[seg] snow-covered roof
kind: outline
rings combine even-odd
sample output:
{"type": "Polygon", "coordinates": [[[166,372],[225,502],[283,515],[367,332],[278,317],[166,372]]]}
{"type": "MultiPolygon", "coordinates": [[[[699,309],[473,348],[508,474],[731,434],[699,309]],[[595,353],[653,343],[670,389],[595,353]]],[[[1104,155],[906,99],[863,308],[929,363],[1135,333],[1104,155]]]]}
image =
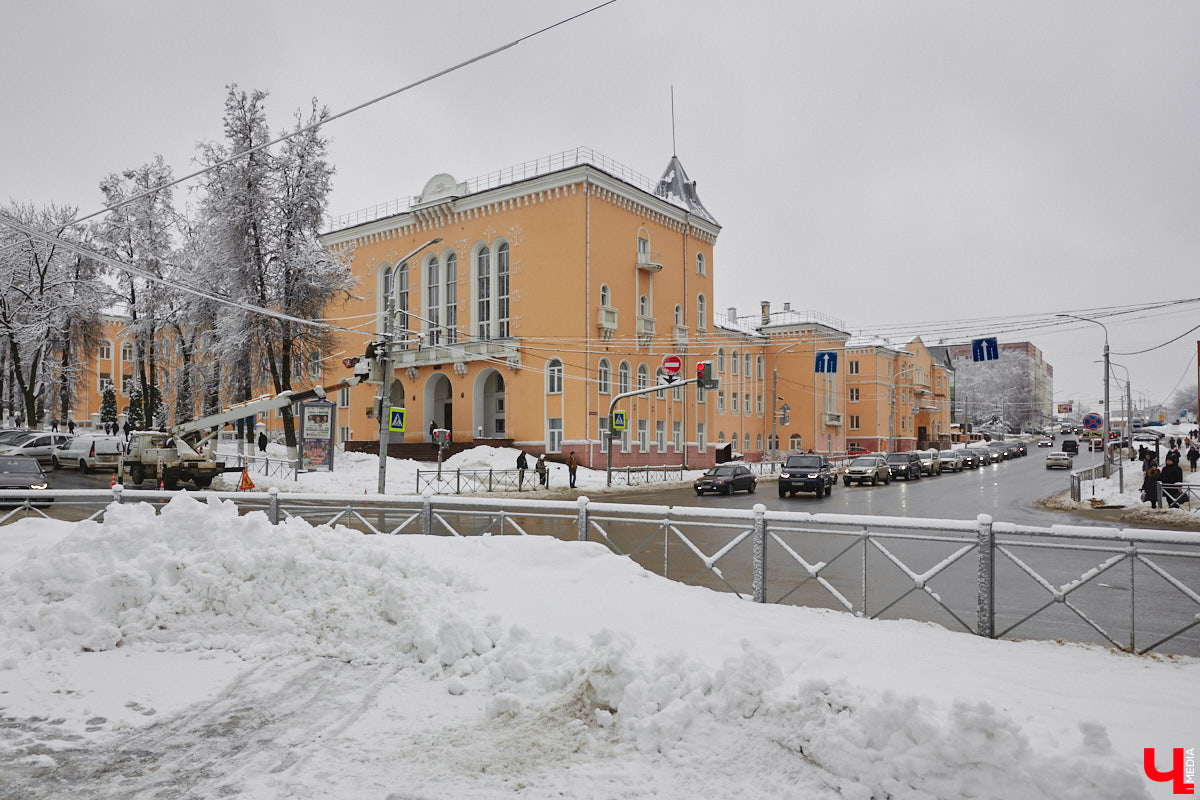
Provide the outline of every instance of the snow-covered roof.
{"type": "Polygon", "coordinates": [[[714,224],[718,224],[714,217],[708,212],[699,199],[695,181],[691,181],[678,157],[673,154],[659,181],[654,193],[674,205],[685,208],[692,214],[700,217],[714,224]]]}

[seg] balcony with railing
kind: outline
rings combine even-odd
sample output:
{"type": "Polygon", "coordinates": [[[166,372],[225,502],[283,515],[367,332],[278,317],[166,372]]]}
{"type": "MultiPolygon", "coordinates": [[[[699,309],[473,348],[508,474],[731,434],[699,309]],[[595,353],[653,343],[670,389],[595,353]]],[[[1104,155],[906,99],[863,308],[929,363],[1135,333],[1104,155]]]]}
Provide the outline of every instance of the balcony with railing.
{"type": "Polygon", "coordinates": [[[655,318],[641,315],[638,314],[636,322],[636,333],[639,344],[644,346],[648,345],[653,338],[655,333],[655,318]]]}
{"type": "Polygon", "coordinates": [[[602,339],[608,340],[612,338],[618,327],[618,309],[608,306],[599,306],[597,310],[597,326],[601,334],[602,339]]]}

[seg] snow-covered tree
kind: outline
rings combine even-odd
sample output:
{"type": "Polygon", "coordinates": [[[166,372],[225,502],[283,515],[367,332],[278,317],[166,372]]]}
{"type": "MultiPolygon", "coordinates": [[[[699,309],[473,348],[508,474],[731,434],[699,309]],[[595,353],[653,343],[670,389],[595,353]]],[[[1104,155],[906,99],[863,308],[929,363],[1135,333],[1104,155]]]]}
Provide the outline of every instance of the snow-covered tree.
{"type": "MultiPolygon", "coordinates": [[[[333,170],[326,157],[326,142],[318,130],[300,131],[328,116],[315,102],[307,118],[297,113],[291,137],[273,154],[263,148],[207,173],[204,212],[208,233],[210,284],[221,286],[229,296],[300,319],[319,319],[331,301],[354,285],[348,263],[327,253],[317,241],[333,170]]],[[[234,401],[247,399],[265,371],[276,393],[291,389],[299,366],[320,358],[330,347],[329,331],[242,310],[221,308],[215,326],[220,357],[228,371],[234,401]]],[[[214,164],[270,140],[265,109],[266,92],[244,92],[231,85],[227,94],[224,123],[225,143],[205,145],[202,159],[214,164]]],[[[282,410],[285,440],[292,457],[296,451],[296,435],[290,407],[282,410]]]]}
{"type": "Polygon", "coordinates": [[[101,422],[110,423],[116,422],[118,415],[115,389],[112,384],[108,384],[103,391],[99,413],[101,422]]]}
{"type": "Polygon", "coordinates": [[[1176,415],[1181,411],[1185,410],[1194,415],[1198,410],[1198,388],[1196,383],[1183,386],[1174,393],[1168,405],[1168,410],[1176,415]]]}

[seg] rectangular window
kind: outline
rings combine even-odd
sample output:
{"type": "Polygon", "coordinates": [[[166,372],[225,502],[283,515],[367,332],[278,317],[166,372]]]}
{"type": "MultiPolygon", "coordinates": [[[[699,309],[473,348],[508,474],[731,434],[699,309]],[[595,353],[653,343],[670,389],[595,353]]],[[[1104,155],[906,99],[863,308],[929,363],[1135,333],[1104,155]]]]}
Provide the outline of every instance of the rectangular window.
{"type": "Polygon", "coordinates": [[[563,422],[562,418],[548,418],[547,451],[551,453],[561,453],[562,449],[563,431],[563,422]]]}
{"type": "Polygon", "coordinates": [[[637,422],[638,440],[639,450],[642,452],[648,452],[649,448],[648,435],[648,420],[640,418],[637,422]]]}
{"type": "Polygon", "coordinates": [[[114,387],[113,383],[111,373],[105,372],[99,374],[98,385],[98,390],[102,395],[108,387],[114,387]]]}
{"type": "Polygon", "coordinates": [[[731,392],[731,411],[734,415],[739,413],[739,394],[736,392],[731,392]]]}
{"type": "Polygon", "coordinates": [[[628,427],[620,432],[621,443],[621,447],[620,449],[622,453],[627,453],[631,452],[631,436],[629,428],[628,427]]]}
{"type": "Polygon", "coordinates": [[[679,421],[672,421],[672,442],[675,452],[682,452],[683,448],[682,429],[682,423],[679,421]]]}
{"type": "Polygon", "coordinates": [[[599,420],[600,450],[601,453],[607,453],[609,449],[609,441],[608,418],[604,417],[599,420]]]}
{"type": "Polygon", "coordinates": [[[717,413],[724,414],[726,410],[725,395],[723,391],[718,391],[717,396],[717,413]]]}
{"type": "Polygon", "coordinates": [[[435,257],[427,264],[427,301],[426,310],[428,337],[428,343],[434,345],[439,343],[441,336],[441,332],[439,328],[440,312],[440,274],[439,263],[435,257]]]}
{"type": "Polygon", "coordinates": [[[350,405],[350,392],[348,387],[343,387],[338,392],[338,407],[343,408],[348,408],[350,405]]]}
{"type": "Polygon", "coordinates": [[[848,363],[848,374],[853,375],[859,375],[859,362],[856,360],[849,360],[848,363]]]}
{"type": "Polygon", "coordinates": [[[477,335],[479,339],[490,339],[491,325],[491,290],[490,253],[485,249],[479,251],[476,257],[477,273],[477,335]]]}
{"type": "Polygon", "coordinates": [[[445,323],[445,342],[450,345],[457,342],[457,259],[452,253],[446,262],[445,323]]]}
{"type": "Polygon", "coordinates": [[[683,388],[677,381],[672,387],[672,399],[675,401],[682,401],[682,396],[683,388]]]}
{"type": "Polygon", "coordinates": [[[756,397],[756,411],[757,415],[762,416],[764,413],[764,398],[761,394],[756,397]]]}
{"type": "Polygon", "coordinates": [[[751,397],[749,393],[745,393],[744,396],[743,411],[744,415],[750,415],[751,411],[751,397]]]}
{"type": "Polygon", "coordinates": [[[112,344],[107,341],[100,343],[98,356],[100,360],[111,360],[112,356],[112,344]]]}
{"type": "Polygon", "coordinates": [[[697,387],[696,394],[697,398],[697,402],[702,404],[706,402],[707,389],[697,387]]]}
{"type": "Polygon", "coordinates": [[[499,250],[497,264],[497,334],[499,338],[509,337],[509,248],[505,243],[499,250]]]}
{"type": "Polygon", "coordinates": [[[704,452],[706,445],[706,436],[705,423],[699,422],[696,427],[697,444],[699,452],[704,452]]]}
{"type": "MultiPolygon", "coordinates": [[[[405,333],[408,329],[409,288],[408,281],[408,268],[407,263],[403,263],[397,267],[398,274],[397,279],[397,289],[396,322],[398,331],[405,333]]],[[[390,283],[384,289],[390,293],[390,283]]]]}
{"type": "Polygon", "coordinates": [[[860,400],[860,390],[857,388],[849,388],[849,402],[856,402],[860,400]]]}
{"type": "Polygon", "coordinates": [[[340,426],[338,429],[338,441],[343,444],[350,439],[351,435],[349,426],[340,426]]]}
{"type": "Polygon", "coordinates": [[[859,415],[849,415],[849,425],[850,429],[854,430],[859,429],[860,425],[860,419],[859,415]]]}
{"type": "Polygon", "coordinates": [[[666,448],[666,441],[665,420],[656,420],[655,426],[656,434],[656,440],[657,450],[660,452],[665,452],[666,448]]]}

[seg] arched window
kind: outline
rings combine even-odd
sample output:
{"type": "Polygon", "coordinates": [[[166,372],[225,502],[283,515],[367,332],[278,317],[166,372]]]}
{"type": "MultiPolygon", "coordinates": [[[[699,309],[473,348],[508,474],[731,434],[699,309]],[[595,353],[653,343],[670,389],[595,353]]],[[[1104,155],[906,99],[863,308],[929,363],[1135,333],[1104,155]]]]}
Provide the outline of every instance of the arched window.
{"type": "Polygon", "coordinates": [[[705,258],[703,253],[697,253],[696,260],[696,271],[698,275],[705,275],[706,271],[705,258]]]}
{"type": "Polygon", "coordinates": [[[747,352],[744,356],[744,375],[749,379],[752,373],[751,370],[752,356],[747,352]]]}
{"type": "Polygon", "coordinates": [[[497,322],[497,337],[502,338],[509,337],[509,245],[503,241],[499,246],[497,252],[497,310],[496,314],[497,322]]]}
{"type": "Polygon", "coordinates": [[[441,336],[440,324],[441,304],[441,274],[439,261],[436,255],[431,255],[426,264],[426,275],[427,301],[425,309],[427,330],[427,341],[431,344],[438,344],[441,336]]]}
{"type": "Polygon", "coordinates": [[[720,431],[718,437],[718,443],[722,445],[726,443],[725,435],[724,431],[720,431]]]}
{"type": "Polygon", "coordinates": [[[674,308],[674,324],[678,326],[683,326],[683,316],[682,305],[676,304],[674,308]]]}
{"type": "Polygon", "coordinates": [[[758,355],[756,362],[756,375],[759,380],[763,380],[764,378],[765,370],[764,359],[762,355],[758,355]]]}
{"type": "Polygon", "coordinates": [[[707,328],[706,303],[704,295],[702,294],[697,296],[697,305],[696,328],[702,330],[707,328]]]}
{"type": "Polygon", "coordinates": [[[457,342],[457,255],[452,249],[446,257],[445,266],[445,318],[444,322],[445,334],[444,340],[448,345],[457,342]]]}
{"type": "Polygon", "coordinates": [[[606,283],[600,287],[600,305],[606,307],[611,307],[611,292],[610,288],[606,283]]]}
{"type": "Polygon", "coordinates": [[[734,350],[731,353],[731,369],[733,375],[739,375],[739,363],[740,363],[738,351],[734,350]]]}
{"type": "Polygon", "coordinates": [[[761,452],[763,448],[762,447],[763,441],[762,434],[757,434],[756,439],[756,450],[761,452]]]}
{"type": "Polygon", "coordinates": [[[547,362],[546,370],[547,384],[547,392],[551,394],[560,394],[563,390],[563,365],[561,361],[557,359],[552,359],[547,362]]]}
{"type": "Polygon", "coordinates": [[[647,364],[643,363],[639,365],[637,372],[637,389],[643,389],[648,388],[649,373],[647,364]]]}
{"type": "Polygon", "coordinates": [[[626,362],[622,361],[619,366],[618,371],[618,393],[622,394],[630,391],[630,365],[626,362]]]}
{"type": "Polygon", "coordinates": [[[792,434],[789,439],[789,449],[794,450],[802,450],[802,438],[800,434],[792,434]]]}
{"type": "Polygon", "coordinates": [[[394,287],[393,280],[393,271],[390,265],[385,265],[381,275],[380,294],[385,306],[388,299],[391,295],[394,287]]]}
{"type": "MultiPolygon", "coordinates": [[[[396,293],[395,307],[397,331],[403,332],[408,330],[409,322],[408,316],[409,304],[409,272],[407,262],[397,265],[395,277],[396,293]]],[[[389,287],[389,297],[391,291],[389,287]]]]}
{"type": "MultiPolygon", "coordinates": [[[[656,369],[656,385],[665,386],[665,380],[666,374],[661,366],[656,369]]],[[[665,399],[665,389],[660,389],[655,395],[657,399],[665,399]]]]}
{"type": "Polygon", "coordinates": [[[719,348],[717,352],[717,360],[716,369],[718,373],[725,373],[725,352],[723,348],[719,348]]]}
{"type": "Polygon", "coordinates": [[[597,372],[598,392],[605,394],[611,393],[611,368],[608,359],[601,359],[598,365],[597,372]]]}
{"type": "Polygon", "coordinates": [[[750,434],[745,432],[744,437],[743,453],[750,451],[750,434]]]}
{"type": "Polygon", "coordinates": [[[650,317],[648,298],[646,295],[641,295],[639,298],[638,312],[642,317],[650,317]]]}
{"type": "Polygon", "coordinates": [[[476,293],[477,307],[476,326],[478,339],[491,339],[492,301],[492,286],[490,252],[486,247],[480,247],[475,256],[476,293]]]}

